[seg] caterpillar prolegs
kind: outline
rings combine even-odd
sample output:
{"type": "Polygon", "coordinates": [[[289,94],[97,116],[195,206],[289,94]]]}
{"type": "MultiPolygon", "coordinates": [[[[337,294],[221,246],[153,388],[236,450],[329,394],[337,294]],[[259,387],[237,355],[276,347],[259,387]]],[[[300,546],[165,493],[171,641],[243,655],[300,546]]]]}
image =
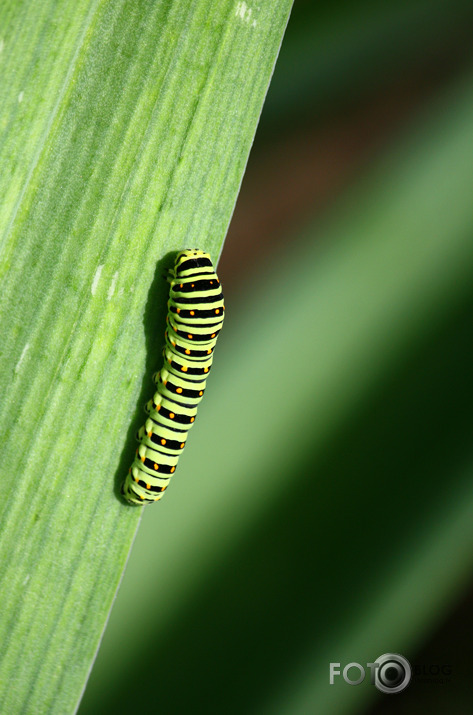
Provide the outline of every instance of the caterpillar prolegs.
{"type": "Polygon", "coordinates": [[[195,420],[197,409],[205,390],[206,380],[212,364],[214,348],[223,323],[225,309],[222,290],[208,253],[193,248],[179,253],[168,276],[170,287],[167,322],[163,352],[164,365],[153,377],[158,391],[145,407],[148,418],[137,434],[139,445],[133,462],[122,487],[122,494],[127,501],[133,504],[144,504],[160,500],[175,470],[180,455],[184,449],[188,433],[195,420]]]}

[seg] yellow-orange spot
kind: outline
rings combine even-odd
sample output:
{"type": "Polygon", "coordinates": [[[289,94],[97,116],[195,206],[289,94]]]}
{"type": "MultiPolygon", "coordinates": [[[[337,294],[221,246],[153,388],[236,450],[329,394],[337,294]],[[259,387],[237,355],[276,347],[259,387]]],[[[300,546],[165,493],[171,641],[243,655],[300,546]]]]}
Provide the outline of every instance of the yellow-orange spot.
{"type": "Polygon", "coordinates": [[[166,443],[166,439],[162,438],[164,439],[161,439],[161,444],[164,446],[166,443]]]}
{"type": "Polygon", "coordinates": [[[185,445],[185,443],[181,443],[180,448],[183,449],[185,445]]]}
{"type": "Polygon", "coordinates": [[[212,350],[211,352],[211,349],[208,349],[207,352],[207,354],[211,354],[212,350]]]}
{"type": "Polygon", "coordinates": [[[193,335],[189,334],[187,335],[188,339],[193,339],[193,335]]]}
{"type": "Polygon", "coordinates": [[[176,393],[180,394],[182,393],[182,389],[183,388],[179,387],[177,388],[176,389],[176,393]]]}
{"type": "Polygon", "coordinates": [[[202,396],[203,395],[203,391],[199,391],[199,396],[202,396]]]}
{"type": "Polygon", "coordinates": [[[210,283],[210,285],[213,285],[213,280],[211,280],[210,283]]]}
{"type": "Polygon", "coordinates": [[[181,369],[181,371],[187,372],[188,369],[187,366],[182,366],[181,369]]]}
{"type": "Polygon", "coordinates": [[[211,335],[211,338],[214,338],[216,334],[215,333],[211,335]]]}
{"type": "Polygon", "coordinates": [[[151,486],[151,485],[147,483],[146,486],[147,489],[149,490],[151,486]]]}
{"type": "Polygon", "coordinates": [[[144,455],[140,457],[142,458],[141,459],[142,463],[144,463],[146,458],[144,455]]]}
{"type": "Polygon", "coordinates": [[[156,411],[160,411],[161,407],[161,405],[157,405],[157,407],[155,404],[155,407],[156,411]]]}
{"type": "Polygon", "coordinates": [[[168,364],[172,364],[172,359],[168,359],[168,364]]]}
{"type": "Polygon", "coordinates": [[[176,346],[176,342],[172,341],[171,342],[172,346],[176,347],[174,346],[176,346]]]}
{"type": "Polygon", "coordinates": [[[175,470],[175,467],[173,466],[170,471],[172,474],[175,470]]]}
{"type": "Polygon", "coordinates": [[[192,352],[188,349],[186,349],[185,352],[185,354],[190,355],[190,352],[192,352]]]}
{"type": "Polygon", "coordinates": [[[191,423],[194,422],[195,418],[193,417],[191,417],[190,421],[191,423]]]}
{"type": "Polygon", "coordinates": [[[190,312],[190,316],[194,316],[195,315],[195,311],[191,310],[190,312]]]}
{"type": "Polygon", "coordinates": [[[191,287],[194,288],[195,286],[194,282],[192,285],[191,283],[191,287]]]}
{"type": "Polygon", "coordinates": [[[139,478],[135,476],[134,479],[134,481],[138,483],[139,482],[139,478]]]}
{"type": "Polygon", "coordinates": [[[217,308],[215,311],[215,315],[216,313],[218,315],[220,312],[219,308],[218,310],[217,308]]]}
{"type": "Polygon", "coordinates": [[[154,466],[154,470],[157,471],[159,470],[159,465],[155,463],[153,466],[154,466]]]}
{"type": "Polygon", "coordinates": [[[175,414],[171,412],[170,414],[169,412],[169,415],[170,419],[174,419],[175,415],[175,414]]]}
{"type": "Polygon", "coordinates": [[[183,284],[181,282],[180,286],[181,290],[183,288],[183,284]]]}
{"type": "Polygon", "coordinates": [[[204,367],[204,371],[206,374],[209,370],[209,369],[207,366],[205,369],[204,367]]]}
{"type": "Polygon", "coordinates": [[[151,429],[147,434],[150,439],[152,435],[152,433],[151,429]]]}
{"type": "Polygon", "coordinates": [[[177,311],[175,312],[180,313],[180,308],[177,308],[177,311]]]}
{"type": "Polygon", "coordinates": [[[141,500],[143,501],[145,499],[144,495],[140,495],[142,494],[138,495],[141,500]]]}

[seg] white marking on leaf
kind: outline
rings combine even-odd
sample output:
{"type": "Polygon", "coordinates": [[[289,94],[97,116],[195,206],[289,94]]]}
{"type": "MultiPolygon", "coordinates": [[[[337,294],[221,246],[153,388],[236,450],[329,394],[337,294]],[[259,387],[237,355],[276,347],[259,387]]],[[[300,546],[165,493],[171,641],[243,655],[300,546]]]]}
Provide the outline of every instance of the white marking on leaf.
{"type": "Polygon", "coordinates": [[[21,103],[23,101],[24,95],[24,91],[21,91],[19,94],[17,99],[18,103],[21,103]]]}
{"type": "Polygon", "coordinates": [[[30,345],[31,344],[27,343],[24,347],[20,357],[14,369],[15,373],[18,373],[21,367],[21,365],[23,361],[30,346],[30,345]]]}
{"type": "Polygon", "coordinates": [[[96,292],[97,288],[104,265],[105,264],[100,264],[96,270],[92,283],[91,290],[92,296],[94,296],[96,292]]]}
{"type": "Polygon", "coordinates": [[[114,294],[117,280],[118,278],[118,272],[119,271],[115,272],[112,278],[112,280],[107,293],[107,299],[110,300],[114,294]]]}
{"type": "MultiPolygon", "coordinates": [[[[237,3],[235,12],[235,16],[240,18],[244,22],[249,24],[251,22],[252,14],[252,9],[243,0],[237,3]]],[[[253,20],[252,25],[253,27],[256,26],[256,20],[253,20]]]]}

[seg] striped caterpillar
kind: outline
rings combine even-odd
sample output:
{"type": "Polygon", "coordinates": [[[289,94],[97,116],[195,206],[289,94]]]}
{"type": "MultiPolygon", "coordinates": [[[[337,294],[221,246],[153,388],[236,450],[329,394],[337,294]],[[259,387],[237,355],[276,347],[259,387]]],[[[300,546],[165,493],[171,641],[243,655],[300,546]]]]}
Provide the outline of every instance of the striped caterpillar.
{"type": "Polygon", "coordinates": [[[148,418],[137,434],[139,445],[133,462],[122,487],[122,495],[130,504],[143,504],[160,500],[175,470],[180,455],[184,449],[188,433],[195,420],[198,405],[204,394],[207,376],[211,368],[214,348],[223,323],[225,309],[222,290],[208,253],[194,248],[179,253],[168,276],[170,287],[165,345],[163,349],[164,365],[153,377],[157,390],[152,400],[145,407],[148,418]]]}

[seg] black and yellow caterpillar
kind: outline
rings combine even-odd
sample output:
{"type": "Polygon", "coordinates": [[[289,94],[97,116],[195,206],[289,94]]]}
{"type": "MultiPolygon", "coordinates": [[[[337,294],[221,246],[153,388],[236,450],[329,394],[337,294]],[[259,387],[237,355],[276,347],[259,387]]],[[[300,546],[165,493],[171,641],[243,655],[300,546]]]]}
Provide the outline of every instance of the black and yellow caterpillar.
{"type": "Polygon", "coordinates": [[[188,433],[195,420],[198,405],[204,394],[207,376],[212,364],[214,348],[223,323],[225,309],[222,289],[208,253],[195,249],[181,251],[176,258],[174,268],[169,271],[168,279],[170,287],[165,345],[163,349],[164,365],[153,377],[157,390],[153,398],[145,407],[148,418],[137,434],[139,445],[133,462],[122,487],[122,495],[131,504],[143,504],[161,499],[175,470],[180,455],[185,446],[188,433]]]}

